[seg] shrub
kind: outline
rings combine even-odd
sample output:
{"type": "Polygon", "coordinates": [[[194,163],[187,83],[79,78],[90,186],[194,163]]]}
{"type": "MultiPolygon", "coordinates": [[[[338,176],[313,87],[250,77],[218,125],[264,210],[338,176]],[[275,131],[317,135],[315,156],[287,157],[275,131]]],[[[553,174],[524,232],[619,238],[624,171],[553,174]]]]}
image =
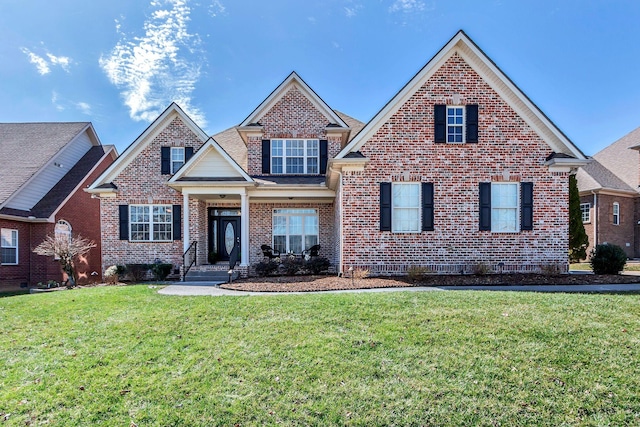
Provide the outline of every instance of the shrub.
{"type": "Polygon", "coordinates": [[[359,279],[364,279],[370,276],[370,270],[361,268],[355,268],[351,273],[352,278],[359,279]]]}
{"type": "Polygon", "coordinates": [[[150,267],[148,264],[126,264],[126,270],[131,280],[135,282],[139,282],[145,280],[150,267]]]}
{"type": "Polygon", "coordinates": [[[104,277],[106,283],[111,284],[115,284],[119,281],[119,277],[118,266],[112,265],[105,270],[104,277]]]}
{"type": "Polygon", "coordinates": [[[413,281],[418,281],[424,279],[426,275],[430,273],[432,271],[428,268],[423,266],[413,266],[413,265],[408,268],[407,273],[409,279],[413,281]]]}
{"type": "Polygon", "coordinates": [[[478,275],[485,275],[490,273],[491,269],[489,265],[485,263],[479,263],[475,265],[473,270],[473,274],[478,275]]]}
{"type": "Polygon", "coordinates": [[[590,264],[595,274],[618,274],[625,266],[627,259],[626,253],[624,251],[620,246],[609,244],[599,244],[592,250],[590,258],[590,264]]]}
{"type": "Polygon", "coordinates": [[[265,277],[274,274],[278,269],[279,264],[272,260],[267,261],[262,261],[258,263],[254,266],[254,270],[259,277],[265,277]]]}
{"type": "Polygon", "coordinates": [[[294,256],[285,256],[281,258],[281,262],[278,268],[283,275],[287,275],[291,276],[300,273],[304,266],[304,260],[298,257],[294,256]]]}
{"type": "Polygon", "coordinates": [[[171,272],[173,265],[166,263],[155,263],[151,265],[151,270],[154,275],[156,280],[164,281],[171,272]]]}
{"type": "Polygon", "coordinates": [[[319,274],[327,271],[331,265],[330,261],[325,257],[312,257],[311,259],[305,262],[305,269],[309,271],[312,274],[319,274]]]}

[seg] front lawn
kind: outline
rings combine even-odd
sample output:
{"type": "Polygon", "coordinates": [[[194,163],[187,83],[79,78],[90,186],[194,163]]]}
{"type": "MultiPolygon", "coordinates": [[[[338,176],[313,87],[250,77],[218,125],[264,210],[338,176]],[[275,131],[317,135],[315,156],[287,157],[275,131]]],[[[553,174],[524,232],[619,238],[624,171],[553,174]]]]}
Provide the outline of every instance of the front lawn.
{"type": "Polygon", "coordinates": [[[394,292],[378,294],[319,294],[252,297],[172,297],[159,295],[148,286],[105,287],[1,298],[0,307],[0,425],[212,426],[257,425],[640,425],[640,307],[638,295],[600,295],[481,292],[394,292]]]}

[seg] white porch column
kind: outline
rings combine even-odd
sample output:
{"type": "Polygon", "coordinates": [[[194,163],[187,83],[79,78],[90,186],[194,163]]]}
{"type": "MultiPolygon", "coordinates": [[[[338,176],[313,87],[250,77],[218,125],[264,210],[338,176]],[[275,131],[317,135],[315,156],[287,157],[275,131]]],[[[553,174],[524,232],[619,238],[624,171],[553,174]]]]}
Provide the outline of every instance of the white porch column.
{"type": "Polygon", "coordinates": [[[189,224],[189,216],[190,218],[189,209],[189,193],[183,190],[183,211],[182,215],[183,215],[182,221],[183,225],[183,235],[182,233],[183,241],[183,253],[186,252],[190,245],[189,224]]]}
{"type": "Polygon", "coordinates": [[[249,244],[249,196],[244,192],[240,194],[241,200],[241,262],[240,266],[249,266],[250,251],[249,244]]]}

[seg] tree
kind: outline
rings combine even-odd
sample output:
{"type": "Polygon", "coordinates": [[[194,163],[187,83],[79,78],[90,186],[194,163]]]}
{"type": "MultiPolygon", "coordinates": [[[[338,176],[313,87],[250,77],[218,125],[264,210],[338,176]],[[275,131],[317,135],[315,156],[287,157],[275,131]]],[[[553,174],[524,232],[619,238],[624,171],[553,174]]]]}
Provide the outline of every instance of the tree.
{"type": "Polygon", "coordinates": [[[580,198],[575,175],[570,175],[569,180],[569,262],[579,262],[587,257],[586,250],[589,240],[584,228],[580,206],[580,198]]]}
{"type": "Polygon", "coordinates": [[[92,248],[96,247],[96,242],[83,238],[79,235],[75,237],[71,236],[56,236],[49,235],[32,251],[36,254],[46,256],[54,256],[61,266],[62,270],[68,277],[67,287],[72,289],[76,284],[76,279],[74,262],[76,258],[86,255],[92,248]]]}

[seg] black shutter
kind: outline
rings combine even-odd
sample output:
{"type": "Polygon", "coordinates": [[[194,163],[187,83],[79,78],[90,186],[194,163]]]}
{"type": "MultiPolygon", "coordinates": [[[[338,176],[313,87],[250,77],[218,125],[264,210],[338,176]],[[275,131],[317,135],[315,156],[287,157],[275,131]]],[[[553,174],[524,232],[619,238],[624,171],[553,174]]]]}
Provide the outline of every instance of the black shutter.
{"type": "Polygon", "coordinates": [[[181,218],[181,205],[173,205],[173,213],[172,211],[173,217],[173,222],[172,226],[173,232],[173,240],[181,240],[182,221],[181,218]]]}
{"type": "Polygon", "coordinates": [[[466,142],[471,143],[478,143],[478,105],[466,105],[466,142]]]}
{"type": "Polygon", "coordinates": [[[192,147],[185,147],[185,163],[189,161],[189,159],[193,156],[194,152],[194,148],[192,147]]]}
{"type": "Polygon", "coordinates": [[[434,187],[433,183],[422,183],[422,231],[434,231],[434,187]]]}
{"type": "Polygon", "coordinates": [[[262,173],[265,174],[269,174],[270,172],[271,155],[270,144],[270,140],[266,139],[262,141],[262,173]]]}
{"type": "Polygon", "coordinates": [[[170,174],[170,147],[161,147],[161,174],[170,174]]]}
{"type": "Polygon", "coordinates": [[[521,230],[533,230],[533,182],[521,182],[521,230]]]}
{"type": "Polygon", "coordinates": [[[479,184],[479,231],[491,231],[491,183],[483,182],[479,184]]]}
{"type": "Polygon", "coordinates": [[[446,105],[434,105],[434,143],[446,143],[446,105]]]}
{"type": "Polygon", "coordinates": [[[119,205],[119,240],[129,240],[129,209],[128,205],[119,205]]]}
{"type": "Polygon", "coordinates": [[[380,185],[380,231],[391,231],[391,183],[387,182],[381,182],[380,185]]]}
{"type": "Polygon", "coordinates": [[[320,140],[320,166],[319,173],[322,174],[326,174],[327,165],[328,161],[328,141],[326,140],[320,140]]]}

